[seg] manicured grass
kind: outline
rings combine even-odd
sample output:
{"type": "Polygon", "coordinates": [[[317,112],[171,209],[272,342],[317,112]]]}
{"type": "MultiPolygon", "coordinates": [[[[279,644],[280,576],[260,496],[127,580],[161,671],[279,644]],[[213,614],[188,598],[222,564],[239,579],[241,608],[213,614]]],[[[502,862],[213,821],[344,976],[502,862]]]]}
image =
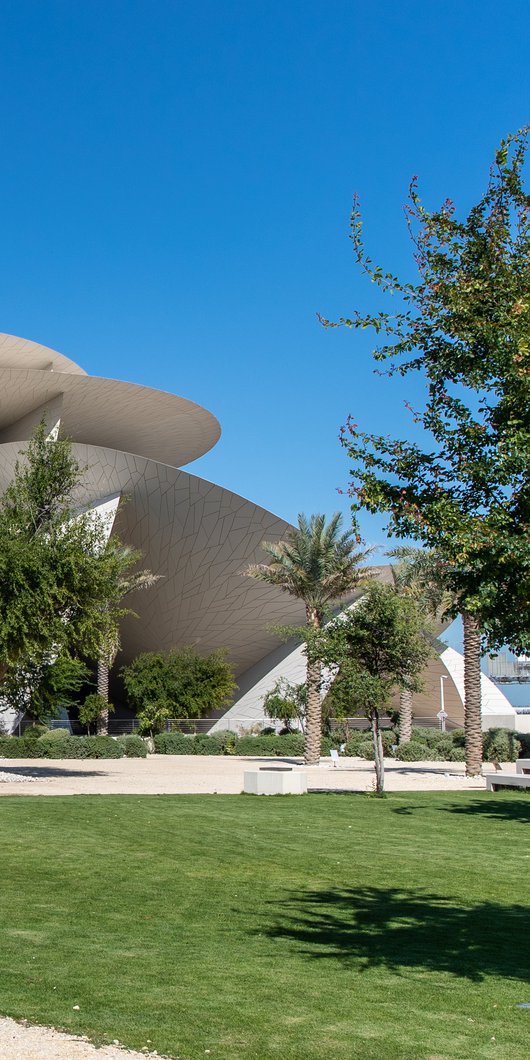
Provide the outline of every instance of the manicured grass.
{"type": "Polygon", "coordinates": [[[393,794],[383,801],[357,794],[264,799],[240,796],[1,798],[2,899],[0,1012],[85,1033],[99,1043],[117,1038],[130,1047],[148,1047],[180,1058],[256,1058],[358,1060],[522,1060],[529,1055],[530,1011],[515,1006],[530,999],[530,970],[528,897],[530,797],[518,794],[393,794]]]}

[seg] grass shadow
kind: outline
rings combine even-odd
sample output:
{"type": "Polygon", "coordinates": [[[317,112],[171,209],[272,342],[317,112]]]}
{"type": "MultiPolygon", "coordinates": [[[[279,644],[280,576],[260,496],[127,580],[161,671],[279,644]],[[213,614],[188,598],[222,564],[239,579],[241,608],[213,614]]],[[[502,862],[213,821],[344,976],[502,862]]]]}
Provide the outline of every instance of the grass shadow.
{"type": "Polygon", "coordinates": [[[514,939],[525,940],[530,930],[530,910],[519,904],[503,905],[493,902],[458,904],[444,896],[410,889],[365,887],[360,889],[334,888],[293,895],[283,899],[275,922],[258,928],[260,933],[276,940],[285,939],[297,944],[306,958],[334,960],[360,972],[382,965],[398,974],[405,969],[445,972],[477,983],[490,975],[511,979],[527,979],[530,975],[530,950],[524,946],[514,946],[514,939]]]}

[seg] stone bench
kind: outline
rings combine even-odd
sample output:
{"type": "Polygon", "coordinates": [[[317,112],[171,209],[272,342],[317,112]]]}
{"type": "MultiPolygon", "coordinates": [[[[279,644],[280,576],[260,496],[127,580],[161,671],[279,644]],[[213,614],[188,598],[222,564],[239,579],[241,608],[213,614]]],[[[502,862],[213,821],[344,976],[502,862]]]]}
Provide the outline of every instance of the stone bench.
{"type": "Polygon", "coordinates": [[[530,759],[518,759],[516,762],[516,768],[517,774],[530,774],[530,759]]]}
{"type": "Polygon", "coordinates": [[[530,773],[519,772],[516,774],[511,774],[498,772],[493,774],[487,774],[485,778],[488,791],[495,791],[500,787],[530,788],[530,773]]]}
{"type": "Polygon", "coordinates": [[[295,770],[290,767],[272,766],[267,766],[254,770],[244,771],[244,793],[259,795],[279,795],[294,794],[299,795],[307,793],[307,774],[300,770],[295,770]]]}

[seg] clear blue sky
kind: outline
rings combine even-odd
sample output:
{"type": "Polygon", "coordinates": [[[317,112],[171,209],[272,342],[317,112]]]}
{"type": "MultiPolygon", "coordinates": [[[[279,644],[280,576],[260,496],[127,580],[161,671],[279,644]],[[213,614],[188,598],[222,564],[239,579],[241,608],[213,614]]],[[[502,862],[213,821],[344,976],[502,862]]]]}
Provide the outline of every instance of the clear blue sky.
{"type": "MultiPolygon", "coordinates": [[[[0,329],[43,342],[78,360],[88,371],[175,391],[206,406],[220,418],[224,435],[215,450],[188,469],[247,496],[292,521],[298,512],[348,510],[335,489],[347,483],[347,463],[336,436],[349,411],[366,430],[406,432],[410,426],[403,399],[417,397],[418,384],[383,381],[373,374],[369,336],[322,330],[315,312],[332,317],[375,304],[373,289],[356,271],[347,233],[352,192],[361,194],[371,255],[401,274],[410,270],[410,250],[401,210],[411,174],[419,174],[425,202],[433,207],[449,194],[465,209],[481,194],[497,140],[529,119],[528,1],[368,2],[156,0],[90,0],[6,0],[0,7],[2,164],[0,170],[1,232],[0,329]]],[[[365,518],[362,526],[369,541],[383,541],[381,521],[365,518]]]]}

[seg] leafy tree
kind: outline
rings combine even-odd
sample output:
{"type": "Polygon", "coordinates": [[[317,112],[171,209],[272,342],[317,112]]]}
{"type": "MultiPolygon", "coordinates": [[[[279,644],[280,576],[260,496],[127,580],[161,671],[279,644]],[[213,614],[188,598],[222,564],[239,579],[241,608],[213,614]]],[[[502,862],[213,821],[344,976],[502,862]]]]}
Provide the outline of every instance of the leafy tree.
{"type": "Polygon", "coordinates": [[[506,643],[517,652],[530,649],[529,601],[530,597],[530,393],[530,199],[523,188],[523,169],[528,137],[526,128],[500,144],[486,192],[464,220],[458,220],[451,200],[432,213],[423,207],[414,178],[406,210],[419,276],[416,283],[403,283],[371,262],[364,249],[359,205],[356,200],[352,216],[352,235],[357,261],[382,291],[398,297],[396,313],[356,314],[338,322],[353,328],[371,327],[388,341],[374,352],[377,360],[390,363],[389,374],[422,371],[426,382],[426,406],[414,414],[415,422],[426,431],[425,442],[404,441],[363,433],[351,419],[342,437],[353,463],[351,491],[355,509],[390,513],[388,533],[420,540],[443,560],[446,583],[453,598],[451,614],[462,613],[464,623],[466,764],[468,775],[480,772],[482,756],[480,696],[480,652],[484,644],[492,650],[506,643]]]}
{"type": "Polygon", "coordinates": [[[236,686],[232,669],[223,651],[218,650],[205,657],[201,656],[191,646],[167,652],[141,654],[128,666],[122,668],[122,676],[129,701],[136,711],[139,720],[145,719],[145,729],[154,731],[167,718],[197,718],[221,709],[231,702],[236,686]]]}
{"type": "Polygon", "coordinates": [[[272,720],[282,721],[285,728],[290,729],[292,721],[297,723],[303,731],[305,724],[305,717],[307,697],[307,690],[305,684],[293,684],[281,677],[267,693],[263,701],[263,707],[265,715],[272,720]]]}
{"type": "MultiPolygon", "coordinates": [[[[338,601],[344,594],[351,592],[363,574],[360,565],[368,554],[368,550],[358,550],[359,539],[354,530],[342,532],[342,516],[336,512],[327,524],[323,514],[314,514],[309,519],[303,514],[298,515],[298,527],[288,531],[284,540],[277,543],[263,542],[261,547],[269,555],[269,563],[250,565],[245,574],[279,587],[305,604],[307,629],[321,630],[324,617],[331,604],[338,601]]],[[[314,654],[307,658],[307,695],[304,761],[308,764],[318,764],[320,758],[322,723],[321,691],[321,664],[314,654]]]]}
{"type": "MultiPolygon", "coordinates": [[[[97,660],[97,690],[101,703],[101,709],[97,724],[98,733],[104,735],[108,734],[109,711],[113,709],[109,703],[109,673],[120,648],[119,628],[116,626],[109,634],[97,660]]],[[[148,570],[130,571],[125,568],[126,560],[131,567],[138,558],[138,552],[129,546],[122,545],[122,555],[124,559],[124,573],[119,579],[120,601],[133,592],[153,587],[161,577],[148,570]]]]}
{"type": "Polygon", "coordinates": [[[81,512],[79,504],[79,488],[83,471],[73,455],[70,443],[64,439],[50,440],[43,421],[36,429],[23,456],[17,463],[13,479],[0,501],[0,687],[15,670],[28,671],[48,666],[51,659],[77,655],[89,658],[97,657],[104,644],[116,633],[119,620],[127,611],[121,604],[121,581],[131,562],[131,553],[124,552],[118,537],[108,538],[106,524],[93,512],[81,512]]]}
{"type": "Polygon", "coordinates": [[[33,725],[45,724],[50,720],[57,717],[62,708],[67,709],[76,703],[78,694],[83,686],[89,679],[89,670],[83,662],[64,652],[50,661],[43,659],[27,662],[25,667],[10,669],[2,687],[2,697],[8,705],[21,714],[25,713],[31,717],[33,725]]]}
{"type": "Polygon", "coordinates": [[[380,729],[380,715],[388,705],[396,690],[405,688],[415,692],[421,689],[420,675],[433,651],[425,630],[423,614],[413,599],[397,594],[391,587],[374,582],[368,585],[364,595],[357,605],[327,625],[323,630],[309,636],[307,646],[308,656],[313,655],[336,671],[327,695],[339,714],[362,714],[370,720],[374,750],[377,792],[381,794],[384,789],[384,769],[383,750],[380,729]]]}
{"type": "Polygon", "coordinates": [[[98,693],[90,693],[79,707],[79,720],[81,724],[86,725],[89,733],[92,725],[97,725],[101,716],[105,714],[107,718],[107,734],[108,732],[108,714],[114,711],[114,705],[98,693]]]}
{"type": "Polygon", "coordinates": [[[137,716],[139,734],[153,737],[157,734],[163,731],[166,722],[171,716],[172,712],[172,708],[170,704],[162,700],[148,702],[144,702],[143,707],[138,711],[137,716]]]}

